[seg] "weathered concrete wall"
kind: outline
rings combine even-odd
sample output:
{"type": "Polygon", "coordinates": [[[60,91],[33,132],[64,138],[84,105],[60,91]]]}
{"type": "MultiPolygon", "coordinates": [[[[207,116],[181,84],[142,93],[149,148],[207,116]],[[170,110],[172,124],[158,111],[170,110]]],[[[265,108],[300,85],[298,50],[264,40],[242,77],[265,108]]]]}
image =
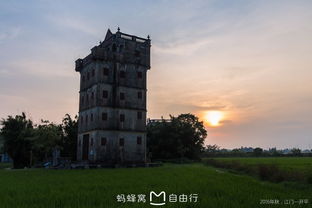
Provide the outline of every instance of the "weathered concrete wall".
{"type": "Polygon", "coordinates": [[[79,134],[78,139],[78,143],[77,160],[83,160],[83,135],[89,135],[88,144],[88,160],[93,161],[100,161],[109,163],[128,162],[144,162],[146,151],[146,91],[146,79],[147,71],[150,67],[150,40],[137,37],[118,32],[112,35],[109,30],[105,40],[98,46],[91,49],[91,54],[84,58],[76,60],[76,70],[81,73],[80,86],[79,117],[78,130],[79,134]],[[120,145],[120,139],[124,139],[124,144],[120,145]],[[105,144],[102,144],[103,138],[105,138],[105,144]]]}
{"type": "MultiPolygon", "coordinates": [[[[128,162],[145,162],[146,142],[146,137],[145,133],[139,132],[132,132],[110,131],[99,131],[95,131],[85,132],[90,135],[89,140],[89,161],[99,161],[111,163],[123,162],[127,163],[128,162]],[[106,138],[106,144],[104,145],[101,144],[101,139],[106,138]],[[122,137],[124,140],[124,144],[122,147],[120,144],[120,140],[122,137]],[[141,137],[142,144],[138,144],[138,137],[141,137]]],[[[78,139],[78,160],[82,160],[82,152],[83,134],[79,134],[78,139]]]]}
{"type": "MultiPolygon", "coordinates": [[[[97,106],[113,106],[113,100],[114,98],[112,85],[105,83],[98,83],[97,85],[93,85],[89,88],[85,90],[80,92],[80,110],[85,110],[97,106]],[[105,97],[104,94],[108,94],[105,97]]],[[[117,98],[115,103],[116,107],[124,108],[141,109],[143,110],[146,109],[146,89],[141,88],[131,88],[122,86],[118,86],[116,89],[116,96],[117,98]],[[122,92],[125,95],[123,101],[120,97],[122,92]],[[139,98],[139,92],[142,95],[139,98]]]]}
{"type": "Polygon", "coordinates": [[[95,107],[83,111],[79,113],[80,118],[79,121],[79,131],[80,133],[98,129],[110,130],[141,131],[146,131],[146,111],[117,108],[105,107],[95,107]],[[124,115],[124,121],[120,121],[120,115],[124,115]],[[141,112],[141,118],[137,116],[141,112]]]}
{"type": "MultiPolygon", "coordinates": [[[[105,105],[112,106],[114,99],[113,88],[114,80],[113,75],[114,77],[113,69],[108,67],[112,67],[111,64],[90,64],[84,68],[81,72],[81,77],[86,77],[81,79],[80,102],[80,111],[88,108],[100,105],[105,105]],[[108,97],[106,98],[103,97],[103,92],[104,90],[108,92],[108,97]],[[108,76],[103,74],[104,68],[109,70],[108,76]],[[93,72],[94,69],[94,76],[92,76],[93,72]]],[[[116,100],[121,106],[117,107],[139,108],[146,109],[146,70],[141,67],[137,67],[131,64],[121,64],[123,65],[118,64],[116,70],[116,88],[117,90],[116,94],[117,98],[116,100]],[[121,101],[119,97],[120,93],[121,92],[125,93],[125,100],[121,101]],[[125,71],[125,77],[121,79],[119,75],[121,71],[125,71]],[[142,94],[142,99],[137,98],[140,91],[142,94]],[[138,77],[138,73],[141,73],[141,78],[138,77]]]]}

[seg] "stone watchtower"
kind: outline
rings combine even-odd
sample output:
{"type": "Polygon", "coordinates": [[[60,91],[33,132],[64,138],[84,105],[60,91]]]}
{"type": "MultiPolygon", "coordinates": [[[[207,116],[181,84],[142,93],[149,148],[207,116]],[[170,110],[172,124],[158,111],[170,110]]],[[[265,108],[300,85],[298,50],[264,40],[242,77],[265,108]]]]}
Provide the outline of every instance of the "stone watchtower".
{"type": "Polygon", "coordinates": [[[147,70],[150,69],[150,50],[151,42],[149,37],[146,39],[123,33],[119,30],[114,34],[108,29],[105,40],[98,45],[92,48],[90,54],[84,58],[76,60],[76,65],[75,70],[80,73],[80,91],[77,157],[78,161],[100,162],[109,164],[122,163],[144,163],[146,159],[146,82],[147,70]]]}

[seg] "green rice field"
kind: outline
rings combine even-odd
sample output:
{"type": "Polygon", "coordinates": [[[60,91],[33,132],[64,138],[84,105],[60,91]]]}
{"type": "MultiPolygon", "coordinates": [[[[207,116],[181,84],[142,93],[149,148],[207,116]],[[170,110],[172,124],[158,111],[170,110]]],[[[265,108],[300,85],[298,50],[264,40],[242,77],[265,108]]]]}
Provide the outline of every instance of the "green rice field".
{"type": "Polygon", "coordinates": [[[291,170],[300,171],[306,173],[312,173],[312,157],[255,157],[257,158],[253,157],[246,158],[241,157],[237,158],[216,158],[214,159],[227,162],[232,161],[238,161],[244,164],[250,165],[253,166],[260,164],[274,164],[278,166],[280,168],[284,170],[291,170]]]}
{"type": "Polygon", "coordinates": [[[214,158],[213,159],[209,158],[203,160],[208,164],[217,167],[246,173],[250,175],[258,176],[263,179],[277,182],[286,181],[294,181],[311,184],[312,185],[312,157],[261,157],[257,158],[214,158]]]}
{"type": "MultiPolygon", "coordinates": [[[[30,169],[16,170],[0,169],[0,207],[34,208],[38,207],[51,208],[68,208],[77,207],[81,208],[126,207],[167,207],[240,208],[271,207],[312,207],[312,186],[307,184],[287,183],[274,183],[258,180],[257,178],[242,174],[237,174],[203,164],[196,163],[183,165],[165,164],[164,166],[152,168],[129,168],[107,169],[67,170],[30,169]],[[154,191],[158,193],[165,191],[167,195],[166,201],[164,206],[153,206],[149,204],[149,195],[150,191],[154,191]],[[146,202],[130,202],[132,201],[120,202],[117,201],[117,196],[122,194],[127,195],[146,195],[146,202]],[[171,194],[192,196],[197,195],[197,202],[188,200],[185,202],[169,202],[167,197],[171,194]],[[268,204],[273,201],[276,204],[268,204]]],[[[283,168],[290,165],[283,161],[283,168]]],[[[297,162],[305,166],[303,161],[297,162]]],[[[300,169],[306,169],[302,166],[300,169]]],[[[251,163],[256,161],[250,160],[251,163]]]]}

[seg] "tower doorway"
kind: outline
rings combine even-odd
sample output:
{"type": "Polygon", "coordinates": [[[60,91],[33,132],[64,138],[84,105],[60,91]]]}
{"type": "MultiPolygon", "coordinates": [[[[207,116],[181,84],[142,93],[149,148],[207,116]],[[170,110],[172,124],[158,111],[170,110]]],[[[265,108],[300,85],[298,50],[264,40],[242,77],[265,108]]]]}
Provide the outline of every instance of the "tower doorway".
{"type": "Polygon", "coordinates": [[[82,160],[88,160],[89,148],[89,134],[84,134],[83,137],[83,145],[82,156],[82,160]]]}

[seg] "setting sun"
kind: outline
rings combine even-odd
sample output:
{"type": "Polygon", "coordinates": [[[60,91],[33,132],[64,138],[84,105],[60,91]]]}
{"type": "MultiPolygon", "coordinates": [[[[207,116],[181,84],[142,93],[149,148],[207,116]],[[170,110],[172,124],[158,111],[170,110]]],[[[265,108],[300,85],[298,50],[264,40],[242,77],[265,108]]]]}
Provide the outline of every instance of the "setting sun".
{"type": "Polygon", "coordinates": [[[212,126],[219,126],[219,124],[224,115],[223,114],[221,111],[209,111],[207,112],[205,117],[207,122],[212,126]]]}

